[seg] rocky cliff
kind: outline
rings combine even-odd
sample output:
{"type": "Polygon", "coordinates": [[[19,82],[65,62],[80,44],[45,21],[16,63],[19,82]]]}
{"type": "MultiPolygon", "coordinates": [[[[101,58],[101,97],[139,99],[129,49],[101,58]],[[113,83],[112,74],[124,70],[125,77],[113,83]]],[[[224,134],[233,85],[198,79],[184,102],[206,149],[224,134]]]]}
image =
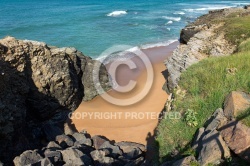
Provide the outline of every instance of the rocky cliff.
{"type": "Polygon", "coordinates": [[[224,25],[223,19],[229,17],[233,15],[237,15],[239,17],[249,15],[250,11],[248,9],[238,8],[230,8],[228,9],[224,9],[212,11],[205,15],[200,17],[194,22],[188,25],[183,29],[181,30],[180,39],[180,45],[174,50],[173,54],[169,59],[165,60],[165,64],[167,68],[168,74],[168,78],[166,83],[163,88],[168,92],[174,89],[177,85],[180,78],[181,73],[186,70],[190,66],[198,62],[201,60],[210,56],[223,56],[232,54],[236,49],[236,45],[226,39],[225,34],[221,29],[224,25]]]}
{"type": "MultiPolygon", "coordinates": [[[[19,155],[22,151],[42,146],[42,140],[47,141],[55,139],[55,136],[63,133],[62,127],[68,116],[69,111],[74,111],[83,100],[90,100],[97,95],[92,79],[92,73],[94,64],[99,62],[85,56],[80,52],[73,48],[61,48],[51,47],[42,42],[23,40],[18,40],[12,37],[6,37],[0,41],[0,131],[0,160],[8,163],[12,160],[14,156],[19,155]]],[[[108,73],[103,65],[101,65],[100,74],[100,81],[104,89],[109,89],[109,82],[108,73]]]]}
{"type": "MultiPolygon", "coordinates": [[[[242,8],[236,8],[211,11],[207,14],[198,18],[198,19],[181,30],[180,39],[180,44],[174,51],[172,56],[165,61],[169,78],[163,88],[171,94],[169,99],[166,104],[166,111],[177,111],[183,113],[183,119],[175,121],[174,123],[167,123],[162,126],[159,131],[164,130],[164,127],[171,126],[175,132],[178,127],[186,121],[188,110],[193,110],[195,115],[193,117],[198,124],[201,116],[205,119],[203,127],[199,128],[193,138],[193,140],[184,138],[186,134],[179,134],[178,137],[182,142],[189,142],[185,147],[181,144],[177,144],[179,152],[174,157],[181,155],[186,156],[186,154],[181,152],[185,148],[190,146],[195,152],[194,154],[178,160],[168,161],[161,166],[174,165],[225,165],[243,165],[244,162],[250,162],[249,158],[250,150],[250,129],[246,119],[249,117],[250,97],[248,88],[245,89],[240,86],[236,86],[231,90],[229,95],[223,93],[228,90],[227,87],[233,86],[233,81],[230,80],[229,86],[224,81],[221,87],[218,80],[227,80],[223,78],[224,72],[231,75],[235,75],[235,81],[238,85],[241,77],[246,76],[247,85],[249,81],[248,70],[240,76],[235,74],[243,63],[249,64],[247,60],[249,59],[249,49],[242,51],[240,49],[241,42],[249,38],[249,27],[250,11],[248,6],[242,8]],[[225,59],[222,61],[210,61],[216,64],[218,68],[222,69],[221,74],[211,63],[205,65],[209,60],[192,67],[190,70],[182,75],[183,72],[192,65],[202,60],[211,56],[225,56],[232,55],[232,57],[220,58],[215,59],[225,59]],[[224,105],[224,109],[220,108],[215,111],[210,118],[202,112],[208,113],[215,104],[224,105]],[[248,57],[237,64],[235,58],[240,59],[237,55],[248,57]],[[234,57],[230,64],[236,65],[230,69],[229,60],[223,65],[224,60],[228,59],[234,57]],[[206,96],[212,96],[211,94],[216,91],[216,97],[211,100],[206,96]],[[190,84],[189,80],[196,80],[197,84],[190,84]],[[219,101],[219,97],[225,97],[225,101],[219,101]],[[243,89],[246,91],[232,91],[236,89],[243,89]],[[210,89],[218,87],[214,92],[210,89]],[[214,84],[208,81],[214,79],[214,84]],[[196,69],[202,69],[199,73],[196,69]],[[193,87],[198,89],[193,91],[193,87]],[[221,89],[222,93],[217,91],[221,89]],[[203,87],[211,87],[207,89],[203,87]],[[195,100],[199,102],[192,102],[195,100]]],[[[245,68],[249,69],[248,66],[240,69],[245,72],[245,68]]],[[[173,139],[170,139],[169,144],[171,144],[173,139]]],[[[188,125],[185,131],[188,132],[188,125]]],[[[172,130],[167,130],[170,134],[172,130]]]]}

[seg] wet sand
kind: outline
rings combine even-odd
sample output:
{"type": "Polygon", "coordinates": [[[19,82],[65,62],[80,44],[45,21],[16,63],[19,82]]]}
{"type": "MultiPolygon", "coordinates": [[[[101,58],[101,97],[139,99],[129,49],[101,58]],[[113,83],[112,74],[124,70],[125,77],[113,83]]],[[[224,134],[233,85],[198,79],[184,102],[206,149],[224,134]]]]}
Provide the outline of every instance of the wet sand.
{"type": "MultiPolygon", "coordinates": [[[[88,102],[82,102],[78,109],[74,113],[72,117],[72,122],[78,131],[86,130],[91,135],[103,135],[111,140],[120,141],[129,141],[147,144],[150,138],[154,135],[154,131],[158,123],[158,115],[162,110],[168,96],[162,89],[165,79],[162,72],[166,70],[166,68],[163,62],[168,56],[170,56],[178,44],[178,42],[168,45],[170,46],[159,47],[142,50],[150,60],[153,67],[153,84],[146,96],[138,102],[132,105],[124,106],[120,106],[109,103],[100,96],[99,96],[88,102]]],[[[145,90],[145,85],[147,81],[147,72],[146,67],[139,57],[135,57],[131,59],[136,65],[137,69],[131,69],[126,65],[120,65],[116,70],[115,79],[120,86],[124,86],[128,84],[130,80],[134,80],[136,82],[136,86],[131,91],[122,93],[117,91],[120,88],[106,92],[111,96],[118,99],[130,99],[144,90],[145,90]]],[[[110,73],[114,69],[109,65],[105,66],[110,73]]]]}

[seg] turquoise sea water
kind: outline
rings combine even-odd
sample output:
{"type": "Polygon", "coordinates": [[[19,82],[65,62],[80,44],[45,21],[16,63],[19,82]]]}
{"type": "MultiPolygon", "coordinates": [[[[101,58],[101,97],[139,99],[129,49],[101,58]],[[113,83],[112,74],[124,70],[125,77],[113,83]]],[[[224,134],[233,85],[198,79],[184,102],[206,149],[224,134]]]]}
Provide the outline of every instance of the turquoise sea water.
{"type": "Polygon", "coordinates": [[[19,39],[25,39],[43,41],[51,45],[60,47],[69,46],[75,47],[85,54],[94,58],[99,56],[101,52],[110,47],[117,44],[123,44],[135,46],[148,47],[159,45],[167,45],[170,41],[178,39],[180,30],[189,22],[192,21],[199,16],[208,12],[208,10],[230,7],[244,6],[246,4],[250,3],[249,1],[228,1],[206,0],[105,0],[49,0],[1,0],[0,5],[0,39],[8,35],[13,36],[19,39]]]}

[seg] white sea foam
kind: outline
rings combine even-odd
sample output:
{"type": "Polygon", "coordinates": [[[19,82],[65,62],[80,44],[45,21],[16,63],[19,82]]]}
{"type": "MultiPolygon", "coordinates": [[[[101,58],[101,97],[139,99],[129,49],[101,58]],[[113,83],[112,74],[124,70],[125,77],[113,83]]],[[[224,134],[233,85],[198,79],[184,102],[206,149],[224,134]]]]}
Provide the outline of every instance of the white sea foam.
{"type": "Polygon", "coordinates": [[[121,15],[125,15],[128,13],[125,11],[114,11],[106,15],[112,17],[116,17],[121,15]]]}
{"type": "Polygon", "coordinates": [[[131,52],[135,52],[139,50],[139,47],[137,46],[135,47],[133,47],[125,51],[131,52]]]}
{"type": "Polygon", "coordinates": [[[163,16],[163,18],[168,20],[175,21],[180,21],[181,19],[181,17],[175,17],[163,16]]]}
{"type": "Polygon", "coordinates": [[[174,21],[169,21],[165,24],[172,24],[173,22],[174,21]]]}
{"type": "Polygon", "coordinates": [[[232,4],[240,6],[245,5],[249,5],[250,3],[248,2],[240,2],[236,3],[232,3],[232,4]]]}
{"type": "Polygon", "coordinates": [[[150,44],[145,44],[140,46],[136,46],[124,51],[124,52],[128,52],[135,53],[139,51],[137,50],[142,50],[142,49],[144,50],[157,47],[169,46],[171,44],[179,40],[168,40],[168,41],[156,43],[150,44]]]}
{"type": "Polygon", "coordinates": [[[152,48],[159,47],[167,46],[179,40],[169,40],[165,42],[161,42],[152,44],[146,44],[139,47],[141,49],[148,49],[152,48]]]}
{"type": "Polygon", "coordinates": [[[179,15],[185,15],[185,12],[175,12],[172,14],[179,15]]]}
{"type": "Polygon", "coordinates": [[[211,6],[207,7],[203,7],[194,9],[182,9],[185,11],[190,12],[201,11],[205,11],[212,10],[221,9],[234,7],[236,6],[211,6]]]}
{"type": "Polygon", "coordinates": [[[152,44],[147,44],[139,46],[132,47],[129,49],[119,52],[115,53],[116,54],[104,55],[101,57],[96,58],[96,60],[98,60],[104,63],[105,64],[106,64],[112,61],[115,56],[119,57],[119,60],[126,60],[131,58],[137,55],[135,54],[139,52],[137,51],[149,49],[151,48],[167,46],[179,40],[169,40],[165,42],[161,42],[152,44]]]}
{"type": "Polygon", "coordinates": [[[132,47],[126,50],[122,50],[122,49],[116,52],[109,52],[108,54],[104,54],[104,53],[100,56],[95,59],[98,60],[103,63],[106,64],[107,64],[115,60],[117,60],[124,61],[129,59],[135,56],[135,53],[139,51],[140,49],[140,48],[136,46],[137,47],[132,47]]]}

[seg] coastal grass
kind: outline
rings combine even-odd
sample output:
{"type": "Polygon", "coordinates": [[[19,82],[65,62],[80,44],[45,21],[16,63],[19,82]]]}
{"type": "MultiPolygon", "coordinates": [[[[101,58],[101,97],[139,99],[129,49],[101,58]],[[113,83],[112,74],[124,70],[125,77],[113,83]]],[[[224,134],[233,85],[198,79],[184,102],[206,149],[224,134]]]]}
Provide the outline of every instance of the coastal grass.
{"type": "Polygon", "coordinates": [[[236,119],[240,120],[242,123],[249,127],[250,127],[250,115],[249,117],[250,113],[250,108],[248,109],[242,113],[243,114],[238,115],[236,119]]]}
{"type": "Polygon", "coordinates": [[[250,38],[244,41],[239,45],[238,50],[240,52],[246,51],[250,51],[250,38]]]}
{"type": "MultiPolygon", "coordinates": [[[[238,45],[244,41],[248,38],[250,38],[250,15],[246,15],[248,16],[237,17],[233,16],[235,17],[226,18],[225,21],[224,19],[225,25],[219,30],[225,33],[225,36],[228,41],[234,44],[238,45]]],[[[249,44],[248,46],[250,47],[249,44]]]]}
{"type": "MultiPolygon", "coordinates": [[[[175,93],[175,99],[173,103],[174,107],[173,111],[178,111],[183,115],[181,119],[163,119],[160,123],[158,127],[157,141],[159,145],[159,156],[162,163],[166,159],[171,158],[171,154],[176,153],[180,153],[179,157],[191,154],[196,154],[190,149],[190,144],[197,129],[203,126],[208,119],[217,108],[223,108],[223,103],[226,97],[231,91],[235,91],[237,90],[250,92],[250,51],[243,51],[232,55],[224,57],[211,57],[191,66],[181,76],[178,89],[175,93]],[[191,109],[196,112],[197,126],[189,126],[185,120],[184,116],[186,111],[191,109]]],[[[249,46],[244,46],[240,49],[248,50],[249,46]]]]}
{"type": "Polygon", "coordinates": [[[246,40],[246,39],[250,38],[250,14],[248,15],[241,15],[241,13],[240,12],[237,12],[233,13],[223,17],[214,17],[205,19],[206,22],[202,22],[205,24],[221,24],[224,26],[220,26],[216,31],[217,34],[225,34],[225,38],[232,44],[239,46],[239,44],[246,40]]]}
{"type": "Polygon", "coordinates": [[[219,24],[224,23],[222,24],[224,25],[217,29],[217,32],[218,34],[223,33],[225,34],[225,38],[231,43],[236,45],[239,46],[239,44],[246,40],[246,39],[250,38],[250,15],[243,15],[243,16],[238,13],[234,13],[227,16],[228,17],[220,18],[215,18],[211,20],[211,23],[214,24],[219,24]]]}

